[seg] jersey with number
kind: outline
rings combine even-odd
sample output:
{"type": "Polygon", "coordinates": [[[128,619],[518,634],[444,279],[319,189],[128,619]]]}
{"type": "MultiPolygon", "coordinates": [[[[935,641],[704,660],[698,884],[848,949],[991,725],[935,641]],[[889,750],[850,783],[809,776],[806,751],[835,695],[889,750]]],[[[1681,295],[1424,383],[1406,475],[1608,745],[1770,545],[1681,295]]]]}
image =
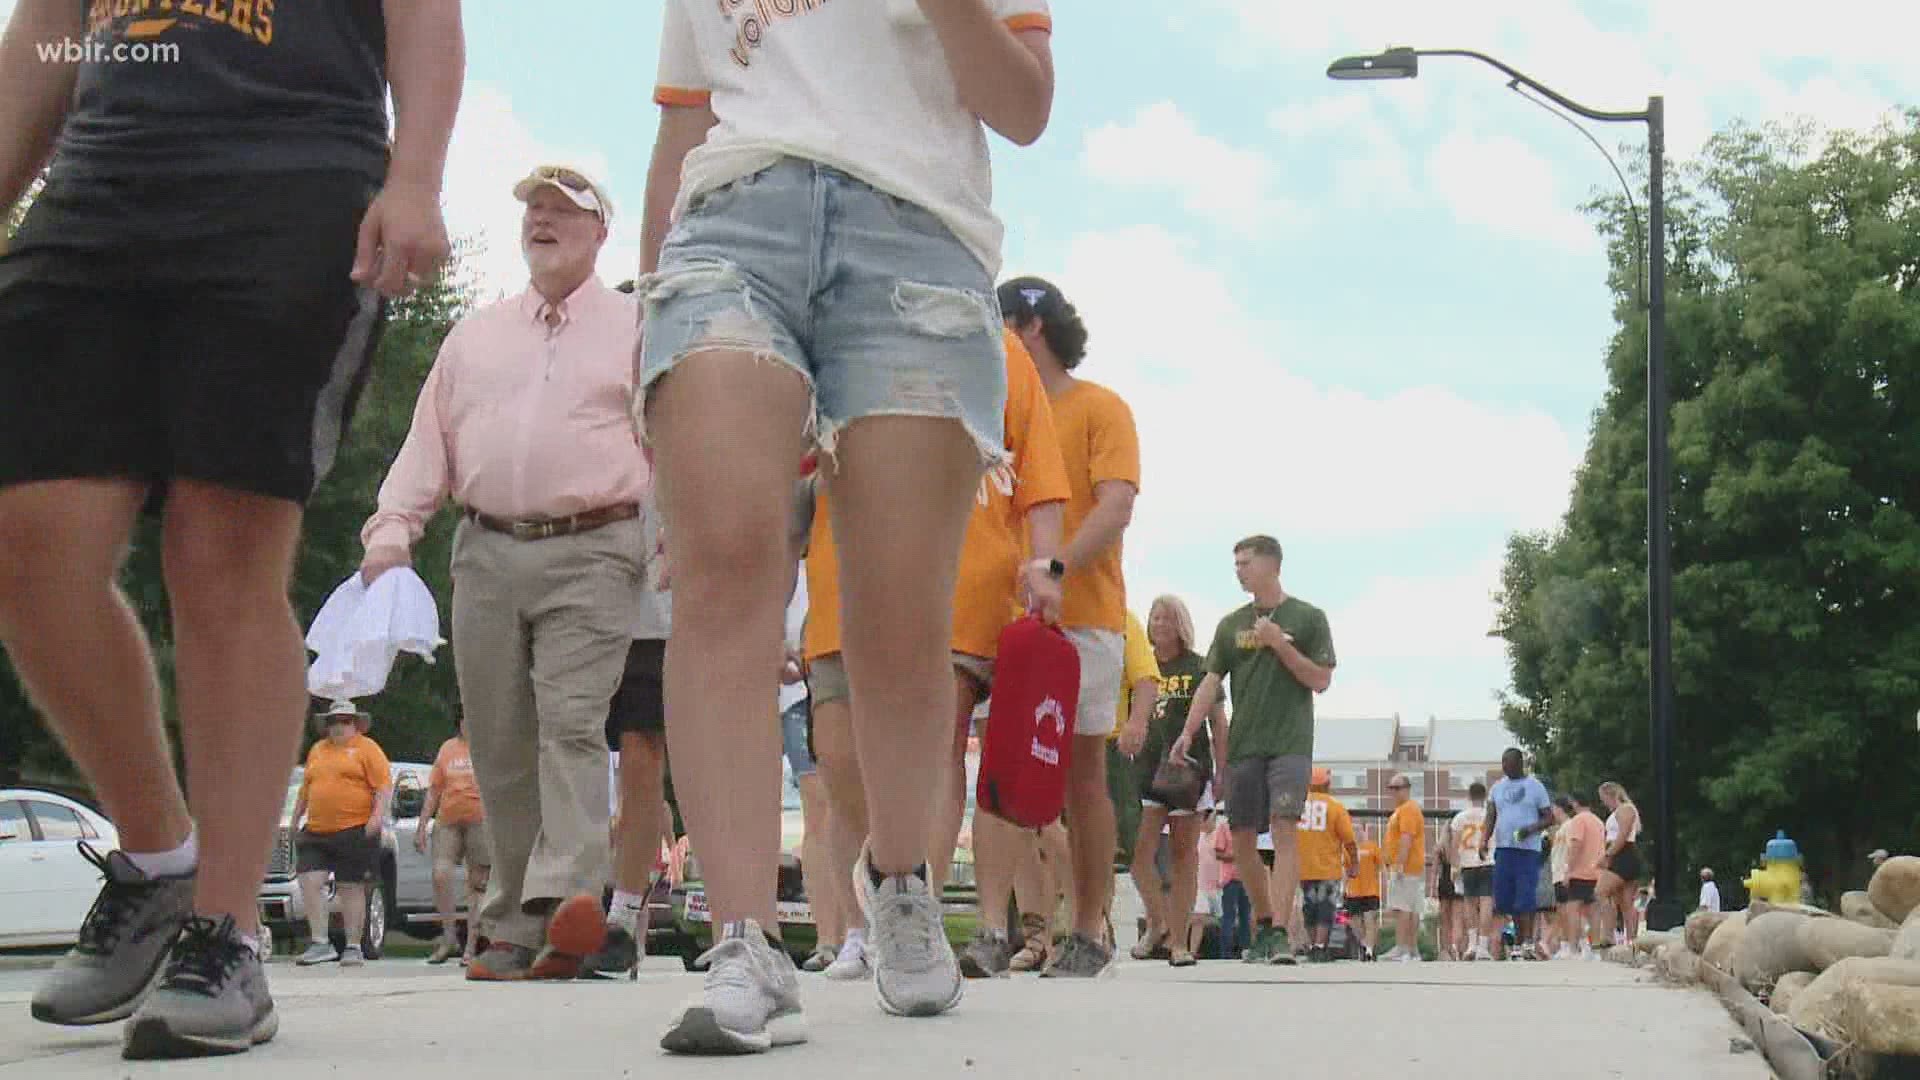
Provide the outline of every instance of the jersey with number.
{"type": "Polygon", "coordinates": [[[1453,817],[1450,827],[1450,834],[1456,858],[1455,865],[1463,870],[1485,867],[1491,864],[1490,854],[1482,855],[1482,843],[1486,835],[1486,808],[1481,806],[1461,811],[1453,817]]]}
{"type": "Polygon", "coordinates": [[[1350,815],[1344,804],[1324,793],[1314,792],[1309,795],[1304,805],[1297,832],[1301,881],[1328,881],[1344,877],[1344,850],[1356,842],[1350,815]]]}

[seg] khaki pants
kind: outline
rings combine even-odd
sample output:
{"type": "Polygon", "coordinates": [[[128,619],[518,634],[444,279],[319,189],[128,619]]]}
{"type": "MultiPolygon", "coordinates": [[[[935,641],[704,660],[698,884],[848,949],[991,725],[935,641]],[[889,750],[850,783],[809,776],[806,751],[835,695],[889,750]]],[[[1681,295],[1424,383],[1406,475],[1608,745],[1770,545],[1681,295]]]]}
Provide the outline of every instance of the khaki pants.
{"type": "Polygon", "coordinates": [[[536,949],[544,944],[545,916],[539,903],[586,892],[598,898],[610,879],[610,771],[604,731],[609,701],[622,675],[645,574],[640,521],[630,520],[569,536],[525,542],[461,521],[453,544],[452,644],[477,783],[487,812],[494,865],[481,918],[495,940],[536,949]]]}

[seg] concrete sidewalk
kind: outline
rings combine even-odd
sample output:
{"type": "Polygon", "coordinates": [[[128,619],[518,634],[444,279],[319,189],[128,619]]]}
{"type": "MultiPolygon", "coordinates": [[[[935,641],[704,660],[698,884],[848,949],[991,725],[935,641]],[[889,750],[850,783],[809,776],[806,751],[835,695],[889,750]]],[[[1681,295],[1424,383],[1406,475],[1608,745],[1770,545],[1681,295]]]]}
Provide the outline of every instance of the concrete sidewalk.
{"type": "Polygon", "coordinates": [[[1653,985],[1631,970],[1601,963],[1361,965],[1354,963],[1287,969],[1217,961],[1179,972],[1161,963],[1123,963],[1110,978],[1087,983],[1022,978],[972,984],[958,1011],[935,1020],[899,1020],[878,1011],[870,984],[836,984],[803,975],[812,1042],[752,1059],[670,1059],[656,1048],[663,1021],[700,979],[656,958],[637,982],[469,986],[455,964],[433,969],[418,961],[379,962],[359,970],[274,968],[272,977],[283,1025],[278,1039],[244,1056],[188,1062],[126,1063],[119,1058],[121,1025],[67,1030],[36,1024],[28,1015],[31,973],[0,978],[0,1080],[77,1077],[253,1075],[281,1080],[352,1077],[562,1078],[709,1075],[815,1078],[1059,1077],[1081,1072],[1104,1080],[1295,1076],[1406,1080],[1675,1077],[1691,1080],[1762,1080],[1772,1075],[1759,1055],[1729,1051],[1739,1033],[1710,994],[1653,985]]]}

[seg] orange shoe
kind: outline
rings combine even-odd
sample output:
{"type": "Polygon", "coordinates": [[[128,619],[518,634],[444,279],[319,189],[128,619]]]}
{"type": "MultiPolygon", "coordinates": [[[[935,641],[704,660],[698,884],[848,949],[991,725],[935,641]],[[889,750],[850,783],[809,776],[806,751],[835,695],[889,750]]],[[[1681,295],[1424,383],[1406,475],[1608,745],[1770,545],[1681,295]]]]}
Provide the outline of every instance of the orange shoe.
{"type": "Polygon", "coordinates": [[[535,955],[532,949],[503,942],[494,942],[467,967],[465,977],[468,981],[519,981],[527,979],[535,955]]]}
{"type": "Polygon", "coordinates": [[[598,952],[604,945],[606,934],[605,915],[598,897],[581,894],[563,900],[551,914],[547,928],[547,943],[551,951],[571,956],[577,962],[598,952]]]}
{"type": "Polygon", "coordinates": [[[567,981],[579,978],[584,970],[584,957],[562,952],[550,945],[539,953],[528,970],[525,978],[531,981],[567,981]]]}

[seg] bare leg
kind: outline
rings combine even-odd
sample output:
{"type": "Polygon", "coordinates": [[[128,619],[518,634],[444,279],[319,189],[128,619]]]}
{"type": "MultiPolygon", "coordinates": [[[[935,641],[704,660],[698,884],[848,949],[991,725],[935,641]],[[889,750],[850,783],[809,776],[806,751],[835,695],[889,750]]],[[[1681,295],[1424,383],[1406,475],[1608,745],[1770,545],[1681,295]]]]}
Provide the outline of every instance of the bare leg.
{"type": "Polygon", "coordinates": [[[839,870],[831,856],[832,845],[830,808],[822,777],[816,772],[796,779],[802,801],[803,829],[801,860],[804,890],[811,906],[817,932],[817,946],[836,947],[843,941],[847,928],[839,898],[841,891],[830,884],[832,878],[845,879],[851,870],[839,870]]]}
{"type": "Polygon", "coordinates": [[[337,884],[336,891],[342,917],[345,941],[348,947],[360,947],[365,924],[368,883],[337,884]]]}
{"type": "MultiPolygon", "coordinates": [[[[15,486],[0,492],[0,641],[32,700],[101,799],[126,851],[148,853],[170,850],[185,842],[192,826],[161,721],[159,689],[144,630],[117,584],[117,574],[146,493],[143,485],[117,480],[71,480],[15,486]]],[[[286,775],[273,779],[284,798],[286,775]]]]}
{"type": "Polygon", "coordinates": [[[839,435],[836,465],[824,472],[841,566],[845,661],[850,684],[855,743],[869,806],[870,859],[876,873],[903,874],[925,865],[935,808],[927,794],[940,790],[956,705],[950,651],[953,593],[961,545],[983,467],[978,448],[959,422],[921,417],[874,416],[849,425],[839,435]]]}
{"type": "Polygon", "coordinates": [[[865,929],[864,915],[851,891],[850,876],[867,833],[867,805],[852,739],[850,709],[846,700],[813,703],[815,760],[829,807],[829,855],[833,872],[822,887],[833,889],[842,909],[843,937],[851,931],[865,929]]]}
{"type": "Polygon", "coordinates": [[[310,941],[314,943],[325,943],[328,939],[329,911],[324,889],[328,874],[324,871],[301,873],[297,879],[308,923],[310,941]]]}
{"type": "Polygon", "coordinates": [[[491,869],[469,863],[467,867],[467,931],[463,954],[469,961],[476,955],[478,942],[484,931],[480,916],[491,869]]]}
{"type": "Polygon", "coordinates": [[[1265,871],[1258,846],[1258,831],[1253,829],[1232,828],[1231,832],[1236,866],[1247,868],[1241,872],[1240,878],[1248,894],[1253,916],[1256,935],[1261,923],[1274,923],[1275,911],[1271,889],[1271,878],[1265,871]]]}
{"type": "MultiPolygon", "coordinates": [[[[1045,883],[1046,875],[1039,866],[1034,834],[986,813],[976,815],[973,829],[976,887],[979,899],[981,921],[989,930],[1012,933],[1007,924],[1010,900],[1014,894],[1017,879],[1025,875],[1030,881],[1037,872],[1045,883]]],[[[1054,907],[1052,888],[1042,883],[1046,903],[1028,910],[1029,904],[1040,905],[1040,896],[1022,897],[1020,907],[1024,914],[1044,914],[1051,921],[1054,907]]]]}
{"type": "MultiPolygon", "coordinates": [[[[1189,927],[1200,929],[1203,921],[1194,916],[1198,889],[1198,847],[1200,828],[1198,817],[1189,815],[1171,818],[1172,870],[1172,892],[1167,924],[1175,942],[1192,939],[1189,927]]],[[[1197,952],[1197,944],[1189,944],[1189,952],[1197,952]]]]}
{"type": "Polygon", "coordinates": [[[1106,736],[1075,734],[1067,784],[1067,808],[1072,827],[1068,836],[1073,859],[1074,931],[1096,942],[1103,940],[1108,902],[1113,886],[1113,865],[1116,846],[1116,817],[1106,782],[1106,736]]]}
{"type": "Polygon", "coordinates": [[[1378,910],[1365,913],[1362,918],[1364,939],[1369,954],[1377,953],[1377,942],[1379,926],[1379,913],[1378,910]]]}
{"type": "Polygon", "coordinates": [[[754,918],[766,933],[777,934],[775,883],[779,842],[780,735],[767,718],[782,661],[786,598],[794,570],[787,537],[795,479],[811,421],[811,394],[800,374],[751,354],[717,348],[693,354],[652,386],[647,408],[662,514],[672,525],[665,536],[674,573],[675,631],[666,648],[665,708],[674,721],[667,735],[683,811],[717,924],[754,918]]]}
{"type": "Polygon", "coordinates": [[[436,912],[440,919],[443,942],[452,943],[457,939],[455,921],[455,896],[453,884],[454,867],[435,865],[432,870],[432,883],[436,912]]]}
{"type": "Polygon", "coordinates": [[[982,699],[982,690],[972,677],[956,670],[954,674],[956,705],[950,757],[943,779],[942,796],[938,802],[929,849],[929,885],[935,897],[941,895],[950,877],[957,841],[965,822],[966,778],[965,755],[972,715],[982,699]]]}
{"type": "Polygon", "coordinates": [[[1298,892],[1299,868],[1297,849],[1297,818],[1291,819],[1276,815],[1270,824],[1274,845],[1274,864],[1271,871],[1272,889],[1271,899],[1275,910],[1282,917],[1291,918],[1298,892]]]}
{"type": "Polygon", "coordinates": [[[614,883],[617,890],[638,895],[647,893],[659,854],[661,837],[670,819],[666,815],[664,773],[667,755],[664,737],[658,733],[621,732],[618,780],[620,812],[614,839],[614,883]]]}
{"type": "MultiPolygon", "coordinates": [[[[1166,885],[1157,867],[1155,857],[1160,838],[1160,830],[1168,821],[1168,808],[1154,803],[1143,806],[1138,832],[1133,849],[1131,872],[1147,916],[1147,927],[1141,943],[1149,948],[1158,943],[1161,935],[1169,935],[1175,926],[1174,913],[1169,912],[1166,885]]],[[[1187,899],[1187,911],[1192,907],[1192,897],[1187,899]]]]}

